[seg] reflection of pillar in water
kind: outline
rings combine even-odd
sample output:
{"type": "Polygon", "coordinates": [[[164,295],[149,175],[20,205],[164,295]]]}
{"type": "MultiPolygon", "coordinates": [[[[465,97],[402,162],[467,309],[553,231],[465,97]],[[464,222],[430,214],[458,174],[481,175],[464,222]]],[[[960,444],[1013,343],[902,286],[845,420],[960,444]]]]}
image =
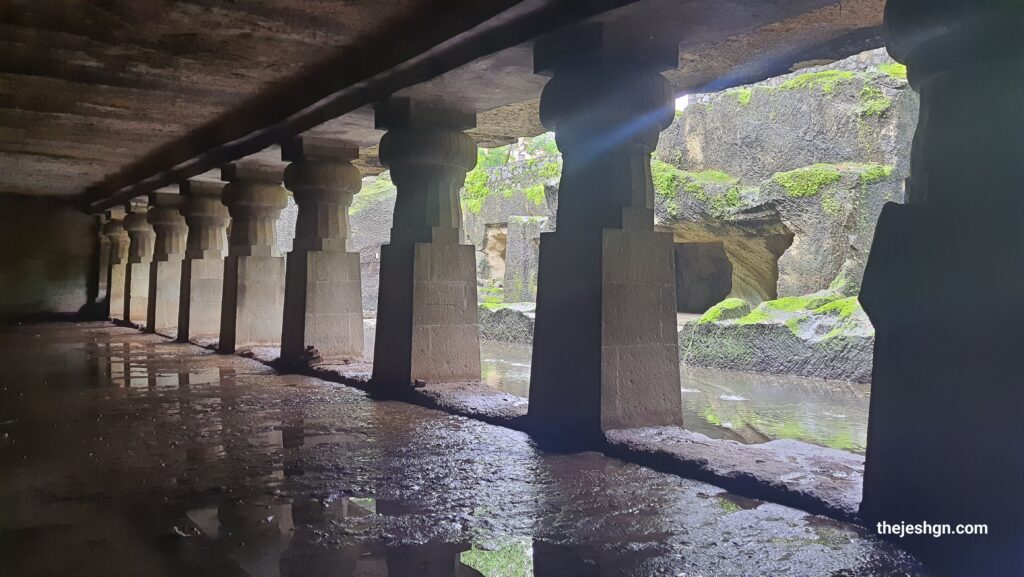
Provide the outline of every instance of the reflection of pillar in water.
{"type": "Polygon", "coordinates": [[[294,413],[289,415],[282,421],[281,434],[283,473],[285,477],[300,476],[304,474],[301,456],[301,448],[305,445],[304,418],[303,413],[294,413]]]}
{"type": "Polygon", "coordinates": [[[367,575],[363,572],[356,573],[356,567],[363,554],[364,547],[358,544],[342,545],[327,542],[321,537],[322,528],[332,522],[339,516],[339,508],[314,499],[298,500],[292,504],[292,512],[295,531],[288,547],[280,557],[280,577],[348,577],[367,575]]]}
{"type": "Polygon", "coordinates": [[[281,554],[287,547],[294,531],[290,504],[275,504],[257,501],[253,502],[238,500],[222,502],[218,507],[218,516],[221,528],[220,534],[232,557],[250,577],[278,577],[281,554]]]}

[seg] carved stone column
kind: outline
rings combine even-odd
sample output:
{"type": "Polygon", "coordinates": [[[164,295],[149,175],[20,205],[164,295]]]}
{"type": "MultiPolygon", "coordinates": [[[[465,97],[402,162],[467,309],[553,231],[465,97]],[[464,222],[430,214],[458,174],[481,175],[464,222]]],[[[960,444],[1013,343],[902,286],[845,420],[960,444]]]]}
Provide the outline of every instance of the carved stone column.
{"type": "Polygon", "coordinates": [[[325,359],[360,359],[363,355],[363,328],[359,252],[348,252],[349,227],[348,208],[361,185],[361,174],[350,161],[358,158],[358,148],[304,138],[287,143],[282,149],[282,159],[291,162],[284,172],[284,185],[292,192],[298,207],[295,239],[287,263],[281,357],[285,363],[301,363],[306,355],[315,355],[325,359]]]}
{"type": "Polygon", "coordinates": [[[227,240],[225,232],[229,221],[228,211],[221,201],[221,193],[225,183],[194,180],[189,180],[181,183],[181,193],[184,199],[181,209],[188,229],[184,258],[181,264],[181,281],[179,299],[177,338],[178,342],[199,341],[218,338],[220,329],[221,303],[223,295],[224,261],[226,254],[227,240]]]}
{"type": "Polygon", "coordinates": [[[109,243],[109,253],[108,257],[109,267],[107,272],[108,304],[109,317],[113,320],[124,320],[126,277],[128,259],[129,239],[127,232],[124,228],[123,223],[125,212],[123,208],[118,207],[108,211],[108,221],[104,224],[103,233],[109,243]]]}
{"type": "Polygon", "coordinates": [[[535,50],[535,69],[554,74],[542,93],[540,113],[543,126],[554,131],[563,158],[556,231],[541,234],[536,317],[529,409],[530,429],[540,441],[573,448],[599,445],[607,429],[682,424],[676,321],[673,243],[671,233],[654,232],[653,189],[649,163],[660,133],[674,118],[674,96],[667,80],[657,72],[676,65],[677,45],[670,40],[659,46],[646,34],[616,34],[600,26],[587,26],[539,42],[535,50]]]}
{"type": "Polygon", "coordinates": [[[276,245],[276,223],[281,211],[287,205],[287,192],[282,185],[281,171],[277,168],[257,165],[229,164],[222,171],[222,178],[230,183],[224,187],[222,200],[232,217],[228,256],[225,260],[219,350],[223,353],[232,353],[238,348],[256,345],[269,345],[278,343],[281,336],[285,277],[285,260],[276,245]]]}
{"type": "Polygon", "coordinates": [[[130,240],[125,282],[124,321],[141,327],[145,326],[148,307],[150,266],[153,256],[155,234],[152,227],[147,220],[147,207],[139,207],[125,217],[124,225],[130,240]]]}
{"type": "Polygon", "coordinates": [[[380,280],[373,376],[374,385],[381,394],[397,394],[416,381],[453,381],[480,379],[479,325],[476,294],[475,259],[473,246],[460,244],[461,210],[458,194],[467,173],[476,163],[476,146],[472,139],[461,131],[475,126],[475,116],[400,98],[381,105],[377,111],[377,126],[388,130],[380,144],[380,161],[390,168],[397,195],[390,243],[381,247],[380,280]]]}
{"type": "Polygon", "coordinates": [[[1024,480],[1024,375],[1019,358],[1023,347],[1024,308],[1018,305],[1024,290],[1021,225],[1024,220],[1024,46],[1024,10],[1015,2],[888,0],[885,19],[888,51],[907,66],[910,84],[921,95],[921,110],[913,147],[906,205],[887,204],[880,216],[860,298],[876,329],[876,338],[863,500],[860,514],[872,526],[880,521],[935,524],[988,523],[988,536],[910,536],[899,541],[922,552],[951,575],[1024,575],[1024,495],[1019,490],[1024,480]]]}
{"type": "Polygon", "coordinates": [[[183,252],[185,248],[187,229],[185,220],[179,211],[182,199],[178,194],[155,193],[150,196],[150,207],[147,218],[155,233],[154,253],[150,271],[149,297],[146,328],[147,332],[158,332],[165,333],[175,331],[178,323],[180,296],[183,252]]]}

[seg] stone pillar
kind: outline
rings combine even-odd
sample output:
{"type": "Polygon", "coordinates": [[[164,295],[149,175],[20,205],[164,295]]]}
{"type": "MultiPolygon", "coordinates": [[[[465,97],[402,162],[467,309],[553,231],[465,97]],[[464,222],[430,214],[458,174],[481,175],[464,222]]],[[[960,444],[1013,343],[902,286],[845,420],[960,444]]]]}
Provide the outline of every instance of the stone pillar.
{"type": "Polygon", "coordinates": [[[287,192],[282,185],[281,169],[253,164],[228,164],[222,171],[222,178],[230,183],[223,188],[223,202],[228,208],[231,218],[231,229],[228,254],[224,264],[224,286],[222,301],[219,352],[231,353],[242,347],[277,344],[281,338],[285,276],[285,260],[276,246],[276,223],[281,211],[287,205],[287,192]]]}
{"type": "Polygon", "coordinates": [[[124,320],[140,327],[145,326],[148,308],[150,266],[153,256],[155,234],[152,227],[147,220],[147,208],[141,207],[125,216],[124,225],[130,239],[128,259],[125,277],[124,320]]]}
{"type": "Polygon", "coordinates": [[[106,284],[108,288],[108,317],[113,320],[124,320],[125,296],[125,281],[128,258],[129,238],[123,224],[125,213],[124,208],[116,208],[108,211],[108,220],[103,228],[103,234],[108,239],[109,245],[107,279],[106,284]]]}
{"type": "Polygon", "coordinates": [[[535,331],[529,407],[530,429],[539,441],[574,448],[591,447],[603,442],[603,432],[608,429],[682,424],[675,308],[675,280],[672,235],[654,231],[653,192],[650,161],[660,133],[674,117],[674,96],[667,80],[657,70],[675,67],[677,48],[672,40],[659,47],[648,34],[617,33],[595,24],[540,41],[535,50],[535,69],[554,74],[542,93],[540,112],[542,125],[554,132],[563,157],[556,231],[541,234],[535,331]]]}
{"type": "Polygon", "coordinates": [[[887,45],[891,56],[907,65],[910,83],[922,98],[919,122],[913,145],[905,205],[888,204],[881,213],[862,286],[861,301],[877,331],[861,516],[873,527],[879,522],[988,523],[987,536],[908,537],[899,541],[923,552],[952,575],[1024,575],[1024,496],[1019,489],[1024,481],[1024,379],[1019,356],[1023,347],[1024,308],[1017,306],[1024,291],[1024,270],[1020,231],[1024,216],[1024,54],[1024,11],[1015,2],[888,0],[886,14],[887,45]]]}
{"type": "Polygon", "coordinates": [[[458,194],[467,173],[476,163],[476,145],[462,130],[475,126],[475,116],[404,99],[387,101],[377,108],[377,127],[389,130],[380,143],[380,161],[390,168],[397,195],[390,243],[381,247],[376,339],[374,353],[373,384],[381,394],[397,394],[417,380],[438,382],[480,380],[479,324],[477,307],[474,247],[460,243],[461,209],[458,194]]]}
{"type": "Polygon", "coordinates": [[[284,185],[292,192],[298,207],[295,239],[287,263],[281,355],[284,363],[302,363],[306,356],[328,359],[360,359],[363,355],[363,326],[359,252],[348,252],[349,226],[348,208],[361,184],[361,174],[350,161],[358,158],[358,148],[304,138],[286,143],[282,149],[282,159],[291,162],[284,172],[284,185]]]}
{"type": "Polygon", "coordinates": [[[218,338],[220,329],[221,305],[223,294],[224,264],[227,242],[225,233],[229,219],[228,211],[221,201],[221,193],[225,183],[195,180],[189,180],[181,183],[181,193],[184,199],[181,209],[188,228],[184,258],[181,264],[181,280],[178,311],[177,340],[183,342],[218,338]]]}
{"type": "Polygon", "coordinates": [[[150,270],[148,307],[146,325],[147,332],[156,332],[165,333],[175,331],[178,323],[183,253],[185,248],[187,228],[185,220],[179,211],[182,198],[177,194],[155,193],[150,196],[150,207],[147,218],[155,233],[154,255],[150,270]]]}

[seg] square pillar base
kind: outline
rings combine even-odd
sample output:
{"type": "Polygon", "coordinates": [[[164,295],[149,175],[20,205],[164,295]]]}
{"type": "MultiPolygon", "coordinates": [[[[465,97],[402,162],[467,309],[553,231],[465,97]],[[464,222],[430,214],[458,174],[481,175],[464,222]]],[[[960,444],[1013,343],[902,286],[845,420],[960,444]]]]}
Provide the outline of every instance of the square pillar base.
{"type": "Polygon", "coordinates": [[[281,338],[285,279],[285,258],[278,256],[228,256],[224,262],[224,286],[222,303],[219,352],[232,354],[236,349],[249,346],[278,344],[281,338]]]}
{"type": "Polygon", "coordinates": [[[415,243],[382,246],[377,332],[375,345],[373,382],[381,389],[401,389],[418,380],[435,382],[479,381],[480,375],[479,317],[477,307],[475,252],[473,246],[453,244],[415,243]]]}
{"type": "Polygon", "coordinates": [[[219,337],[223,292],[224,266],[224,258],[206,258],[204,259],[185,259],[182,264],[177,340],[183,343],[192,340],[219,337]]]}
{"type": "Polygon", "coordinates": [[[361,359],[363,355],[363,327],[360,265],[359,254],[340,251],[293,251],[288,257],[281,354],[283,361],[294,362],[303,358],[307,347],[313,347],[318,355],[325,359],[361,359]]]}
{"type": "Polygon", "coordinates": [[[125,321],[125,292],[126,286],[127,264],[123,263],[118,263],[110,265],[109,290],[109,317],[113,320],[125,321]]]}
{"type": "Polygon", "coordinates": [[[148,308],[146,327],[147,332],[173,332],[178,324],[181,285],[182,263],[180,259],[164,261],[155,261],[151,264],[148,308]]]}
{"type": "Polygon", "coordinates": [[[602,441],[604,432],[611,429],[682,424],[675,303],[675,280],[672,236],[668,233],[607,229],[597,234],[542,233],[539,275],[537,314],[531,379],[529,416],[531,430],[539,439],[576,446],[592,446],[602,441]]]}
{"type": "Polygon", "coordinates": [[[149,297],[149,285],[150,261],[140,263],[130,263],[126,265],[125,290],[124,320],[132,324],[142,327],[146,325],[149,297]]]}

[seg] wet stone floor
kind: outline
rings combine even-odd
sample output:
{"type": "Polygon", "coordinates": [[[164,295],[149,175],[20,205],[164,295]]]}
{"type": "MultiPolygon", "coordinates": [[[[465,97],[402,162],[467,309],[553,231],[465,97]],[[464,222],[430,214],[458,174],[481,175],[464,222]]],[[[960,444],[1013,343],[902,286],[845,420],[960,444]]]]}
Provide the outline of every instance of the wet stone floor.
{"type": "Polygon", "coordinates": [[[758,576],[924,576],[913,559],[863,530],[781,506],[740,498],[711,486],[590,453],[567,455],[542,454],[523,433],[402,403],[373,401],[357,390],[303,376],[277,375],[260,363],[101,323],[32,325],[0,330],[0,576],[77,575],[81,576],[162,575],[392,577],[758,576]]]}

